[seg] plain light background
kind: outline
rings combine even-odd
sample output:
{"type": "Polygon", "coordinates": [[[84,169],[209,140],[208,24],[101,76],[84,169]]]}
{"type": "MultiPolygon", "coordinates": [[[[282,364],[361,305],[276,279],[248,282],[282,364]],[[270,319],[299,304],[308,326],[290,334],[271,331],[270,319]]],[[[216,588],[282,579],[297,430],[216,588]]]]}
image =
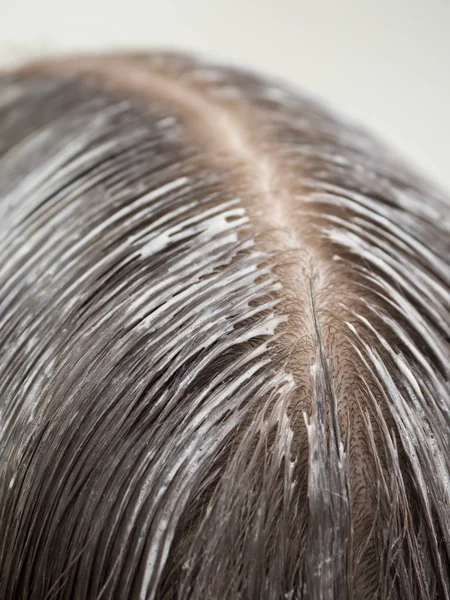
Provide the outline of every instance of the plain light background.
{"type": "Polygon", "coordinates": [[[0,0],[0,65],[45,53],[151,47],[193,50],[216,58],[278,76],[324,99],[342,113],[368,127],[391,144],[422,171],[449,192],[450,188],[450,0],[120,0],[0,0]]]}

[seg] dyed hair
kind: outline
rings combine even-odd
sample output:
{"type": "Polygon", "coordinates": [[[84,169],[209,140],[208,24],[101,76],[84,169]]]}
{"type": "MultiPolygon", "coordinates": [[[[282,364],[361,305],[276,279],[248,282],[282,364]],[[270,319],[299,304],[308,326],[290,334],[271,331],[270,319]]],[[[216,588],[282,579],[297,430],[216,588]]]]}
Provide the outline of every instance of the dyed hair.
{"type": "Polygon", "coordinates": [[[169,53],[46,60],[0,76],[0,599],[271,600],[450,599],[450,205],[447,199],[366,133],[281,84],[244,72],[169,53]]]}

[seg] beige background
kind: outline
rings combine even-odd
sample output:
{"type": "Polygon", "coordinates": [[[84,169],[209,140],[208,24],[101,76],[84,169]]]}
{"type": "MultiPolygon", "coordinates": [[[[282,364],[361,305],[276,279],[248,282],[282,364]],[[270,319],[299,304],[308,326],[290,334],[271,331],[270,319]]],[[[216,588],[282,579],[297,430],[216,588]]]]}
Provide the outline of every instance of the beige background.
{"type": "Polygon", "coordinates": [[[345,114],[365,124],[387,140],[450,192],[450,0],[120,0],[0,0],[0,63],[16,61],[20,58],[48,52],[145,46],[193,49],[218,58],[280,76],[325,99],[345,114]]]}

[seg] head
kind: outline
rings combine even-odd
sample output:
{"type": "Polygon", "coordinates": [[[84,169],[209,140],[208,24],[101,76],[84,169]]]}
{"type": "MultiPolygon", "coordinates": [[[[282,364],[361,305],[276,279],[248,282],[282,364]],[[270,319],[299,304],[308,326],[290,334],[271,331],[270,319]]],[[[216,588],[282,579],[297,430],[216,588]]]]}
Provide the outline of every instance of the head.
{"type": "Polygon", "coordinates": [[[173,54],[136,54],[43,61],[0,76],[0,598],[281,599],[450,599],[450,203],[428,182],[416,174],[370,135],[283,85],[240,71],[173,54]]]}

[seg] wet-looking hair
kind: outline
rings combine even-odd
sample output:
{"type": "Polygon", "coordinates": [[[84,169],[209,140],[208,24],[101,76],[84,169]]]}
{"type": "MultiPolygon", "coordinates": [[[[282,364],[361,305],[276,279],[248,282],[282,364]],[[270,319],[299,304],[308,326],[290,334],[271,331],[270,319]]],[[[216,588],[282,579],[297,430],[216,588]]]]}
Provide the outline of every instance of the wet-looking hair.
{"type": "Polygon", "coordinates": [[[241,71],[167,53],[48,60],[0,75],[0,600],[104,599],[179,600],[415,600],[450,599],[450,205],[447,199],[367,134],[284,86],[241,71]]]}

